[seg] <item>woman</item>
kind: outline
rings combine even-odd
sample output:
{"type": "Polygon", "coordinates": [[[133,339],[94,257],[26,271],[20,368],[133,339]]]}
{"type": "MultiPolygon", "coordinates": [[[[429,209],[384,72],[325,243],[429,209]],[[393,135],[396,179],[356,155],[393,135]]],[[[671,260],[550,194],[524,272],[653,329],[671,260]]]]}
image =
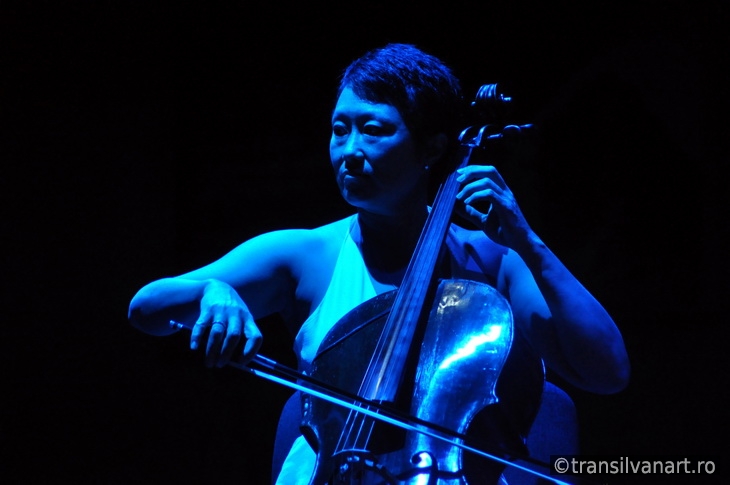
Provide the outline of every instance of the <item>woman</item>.
{"type": "MultiPolygon", "coordinates": [[[[459,82],[441,61],[410,45],[393,44],[371,51],[352,63],[342,75],[332,116],[330,159],[343,198],[356,209],[354,215],[311,230],[297,229],[268,232],[245,242],[215,262],[186,274],[153,282],[140,289],[129,306],[130,323],[149,334],[171,334],[170,319],[192,328],[191,349],[205,348],[206,365],[222,367],[232,359],[247,362],[257,353],[263,338],[256,319],[278,312],[294,335],[300,370],[307,370],[328,330],[348,311],[360,303],[399,286],[428,214],[429,173],[450,155],[460,127],[461,96],[459,82]],[[244,342],[241,356],[233,353],[244,342]]],[[[463,203],[463,213],[480,231],[452,226],[446,239],[452,276],[467,276],[494,286],[511,304],[516,328],[550,368],[576,387],[596,393],[614,393],[626,387],[629,373],[628,360],[620,332],[605,310],[532,231],[505,182],[493,166],[475,166],[460,168],[458,200],[463,203]]],[[[301,436],[294,444],[277,483],[308,483],[315,455],[301,436]]]]}

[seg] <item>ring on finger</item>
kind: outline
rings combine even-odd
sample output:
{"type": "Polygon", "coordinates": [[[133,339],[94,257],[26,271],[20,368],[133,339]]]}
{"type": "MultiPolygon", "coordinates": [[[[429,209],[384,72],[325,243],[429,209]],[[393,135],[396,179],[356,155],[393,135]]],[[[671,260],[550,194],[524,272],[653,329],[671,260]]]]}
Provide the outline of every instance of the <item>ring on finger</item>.
{"type": "Polygon", "coordinates": [[[214,321],[211,325],[212,326],[217,324],[223,326],[223,328],[227,328],[227,324],[225,322],[221,321],[214,321]]]}

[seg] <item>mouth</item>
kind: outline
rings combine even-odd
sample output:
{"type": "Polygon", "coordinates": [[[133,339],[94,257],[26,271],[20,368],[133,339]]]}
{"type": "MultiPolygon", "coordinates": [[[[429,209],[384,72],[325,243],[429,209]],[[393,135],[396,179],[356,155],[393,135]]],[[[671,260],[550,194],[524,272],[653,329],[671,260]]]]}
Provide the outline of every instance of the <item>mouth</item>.
{"type": "Polygon", "coordinates": [[[367,191],[368,183],[368,176],[360,172],[344,171],[340,173],[339,181],[341,188],[349,194],[351,195],[363,193],[363,191],[367,191]]]}
{"type": "Polygon", "coordinates": [[[341,181],[345,183],[350,182],[354,182],[365,179],[367,177],[361,172],[355,172],[348,170],[346,170],[340,173],[340,177],[341,181]]]}

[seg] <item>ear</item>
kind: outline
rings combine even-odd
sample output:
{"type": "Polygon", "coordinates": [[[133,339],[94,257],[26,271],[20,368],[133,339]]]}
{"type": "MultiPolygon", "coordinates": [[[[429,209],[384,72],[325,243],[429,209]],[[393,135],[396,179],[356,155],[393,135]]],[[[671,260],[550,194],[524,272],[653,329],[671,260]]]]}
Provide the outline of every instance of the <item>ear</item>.
{"type": "Polygon", "coordinates": [[[424,157],[424,165],[430,167],[434,166],[443,156],[447,148],[448,142],[447,136],[442,132],[431,137],[425,144],[424,157]]]}

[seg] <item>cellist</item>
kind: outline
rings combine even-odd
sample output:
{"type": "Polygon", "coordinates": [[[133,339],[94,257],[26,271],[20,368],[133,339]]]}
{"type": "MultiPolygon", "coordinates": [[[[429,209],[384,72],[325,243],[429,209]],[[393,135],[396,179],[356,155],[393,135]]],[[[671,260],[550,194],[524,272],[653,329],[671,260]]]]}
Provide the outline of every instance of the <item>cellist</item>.
{"type": "MultiPolygon", "coordinates": [[[[204,351],[207,367],[222,367],[233,359],[244,363],[254,358],[264,339],[256,320],[278,312],[292,333],[300,371],[307,371],[325,334],[351,309],[376,295],[398,288],[429,213],[429,178],[452,152],[463,123],[461,82],[442,61],[410,44],[390,44],[370,51],[350,64],[341,77],[331,118],[330,161],[342,196],[353,208],[353,215],[313,229],[292,229],[267,232],[244,242],[216,261],[188,273],[151,282],[139,290],[129,305],[130,324],[149,334],[166,335],[174,331],[169,324],[171,319],[191,328],[190,349],[204,351]]],[[[621,334],[609,314],[531,229],[507,184],[493,165],[470,165],[459,170],[460,189],[456,197],[462,205],[462,215],[474,225],[468,229],[454,224],[447,235],[447,265],[452,275],[462,275],[491,285],[509,301],[514,317],[514,325],[549,368],[575,387],[600,394],[616,393],[628,385],[629,363],[621,334]]],[[[315,455],[303,436],[294,442],[276,483],[285,485],[309,484],[315,455]]]]}

